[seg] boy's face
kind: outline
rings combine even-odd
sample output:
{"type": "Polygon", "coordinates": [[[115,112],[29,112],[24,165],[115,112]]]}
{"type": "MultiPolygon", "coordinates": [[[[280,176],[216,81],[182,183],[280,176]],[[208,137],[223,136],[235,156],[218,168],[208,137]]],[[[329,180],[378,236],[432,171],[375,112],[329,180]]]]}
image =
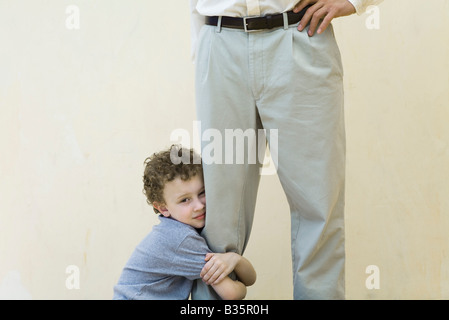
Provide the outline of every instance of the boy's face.
{"type": "Polygon", "coordinates": [[[156,203],[152,204],[166,217],[171,217],[181,222],[192,226],[195,228],[202,228],[205,224],[206,204],[205,191],[202,176],[198,175],[185,182],[179,177],[165,184],[163,195],[165,200],[165,204],[160,205],[156,203]]]}

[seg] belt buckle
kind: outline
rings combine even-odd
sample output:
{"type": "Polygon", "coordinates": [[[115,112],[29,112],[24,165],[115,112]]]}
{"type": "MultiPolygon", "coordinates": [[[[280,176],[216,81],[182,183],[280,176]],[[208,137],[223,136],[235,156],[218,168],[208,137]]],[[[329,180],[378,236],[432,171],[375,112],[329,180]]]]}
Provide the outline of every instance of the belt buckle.
{"type": "Polygon", "coordinates": [[[260,31],[258,30],[248,30],[247,23],[247,21],[248,19],[259,18],[259,16],[245,16],[247,17],[243,17],[243,22],[244,30],[246,33],[250,33],[260,31]]]}

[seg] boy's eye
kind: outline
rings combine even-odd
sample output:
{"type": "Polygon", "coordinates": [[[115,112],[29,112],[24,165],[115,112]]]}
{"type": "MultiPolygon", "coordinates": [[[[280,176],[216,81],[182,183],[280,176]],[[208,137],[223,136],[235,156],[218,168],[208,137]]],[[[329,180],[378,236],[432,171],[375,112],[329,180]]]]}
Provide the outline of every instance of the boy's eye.
{"type": "Polygon", "coordinates": [[[184,203],[188,201],[189,199],[190,198],[185,198],[181,200],[180,203],[184,203]]]}

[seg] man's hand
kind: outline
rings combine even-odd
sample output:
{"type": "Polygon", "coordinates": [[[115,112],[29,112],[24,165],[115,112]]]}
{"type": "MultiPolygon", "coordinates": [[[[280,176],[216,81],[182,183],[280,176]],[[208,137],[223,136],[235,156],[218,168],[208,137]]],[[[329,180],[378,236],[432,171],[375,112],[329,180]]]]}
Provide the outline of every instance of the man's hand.
{"type": "Polygon", "coordinates": [[[222,280],[232,272],[240,260],[241,256],[237,254],[232,252],[226,253],[208,253],[206,256],[205,261],[207,261],[200,274],[204,282],[209,285],[216,284],[220,283],[222,280]]]}
{"type": "Polygon", "coordinates": [[[303,31],[306,26],[310,23],[308,34],[309,36],[313,36],[321,19],[322,21],[317,31],[318,35],[324,32],[333,19],[338,17],[347,16],[355,13],[356,11],[353,5],[347,0],[302,0],[295,7],[293,11],[297,13],[309,5],[312,5],[306,12],[298,27],[298,31],[303,31]]]}

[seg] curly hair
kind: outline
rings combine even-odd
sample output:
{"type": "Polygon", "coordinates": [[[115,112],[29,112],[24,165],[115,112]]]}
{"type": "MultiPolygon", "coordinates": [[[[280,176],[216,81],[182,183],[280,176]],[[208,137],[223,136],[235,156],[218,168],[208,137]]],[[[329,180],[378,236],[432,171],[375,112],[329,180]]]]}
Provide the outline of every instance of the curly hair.
{"type": "MultiPolygon", "coordinates": [[[[143,192],[147,198],[146,200],[149,205],[153,206],[153,201],[162,204],[166,203],[163,197],[163,191],[166,183],[172,181],[178,177],[185,181],[189,180],[196,175],[203,175],[202,164],[200,156],[196,154],[193,149],[184,148],[180,145],[173,145],[167,150],[156,153],[145,159],[144,163],[145,167],[143,178],[144,187],[143,192]]],[[[153,207],[154,213],[160,213],[157,209],[153,207]]]]}

